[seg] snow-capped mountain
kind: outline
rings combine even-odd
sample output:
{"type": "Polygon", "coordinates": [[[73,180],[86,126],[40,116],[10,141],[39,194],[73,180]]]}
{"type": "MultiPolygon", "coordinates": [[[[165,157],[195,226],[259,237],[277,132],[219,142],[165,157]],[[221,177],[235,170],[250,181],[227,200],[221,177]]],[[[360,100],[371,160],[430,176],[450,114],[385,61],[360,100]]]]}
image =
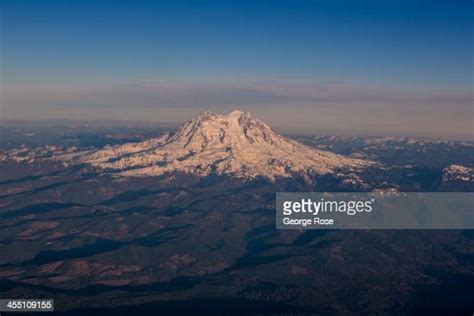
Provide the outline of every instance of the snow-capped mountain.
{"type": "Polygon", "coordinates": [[[300,175],[308,179],[316,175],[345,171],[349,173],[373,165],[370,161],[350,158],[310,147],[284,137],[272,131],[270,127],[245,112],[234,111],[225,115],[207,112],[193,118],[181,126],[174,135],[165,134],[160,137],[138,143],[132,143],[116,146],[109,146],[103,149],[84,153],[78,156],[61,158],[82,162],[104,170],[126,176],[155,176],[178,172],[200,176],[206,176],[211,174],[226,175],[241,178],[253,178],[262,176],[272,181],[279,177],[284,178],[300,175]]]}
{"type": "Polygon", "coordinates": [[[474,169],[469,167],[457,164],[453,164],[448,166],[442,170],[442,176],[439,182],[438,189],[440,191],[470,192],[474,191],[474,169]]]}
{"type": "Polygon", "coordinates": [[[459,165],[455,165],[453,164],[443,169],[443,183],[454,182],[464,182],[468,183],[470,182],[474,182],[474,169],[464,166],[459,165]]]}

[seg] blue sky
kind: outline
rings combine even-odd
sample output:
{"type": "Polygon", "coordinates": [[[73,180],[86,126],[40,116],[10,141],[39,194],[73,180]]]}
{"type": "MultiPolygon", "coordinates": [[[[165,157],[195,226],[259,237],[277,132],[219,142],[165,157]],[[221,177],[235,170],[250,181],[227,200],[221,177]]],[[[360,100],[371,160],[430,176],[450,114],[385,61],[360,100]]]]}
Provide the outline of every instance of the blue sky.
{"type": "Polygon", "coordinates": [[[6,118],[44,118],[46,112],[51,118],[72,115],[79,117],[127,116],[132,109],[136,119],[150,118],[151,113],[161,120],[180,120],[208,107],[224,111],[232,107],[241,107],[268,115],[268,120],[284,125],[278,114],[296,108],[306,115],[312,110],[335,108],[339,111],[369,111],[366,104],[374,103],[392,113],[396,107],[403,111],[415,107],[428,110],[434,106],[438,109],[457,108],[464,116],[472,114],[474,5],[472,1],[264,1],[109,1],[74,0],[11,1],[0,0],[2,40],[2,87],[5,96],[2,101],[2,116],[6,118]],[[143,109],[144,117],[136,114],[143,109]]]}

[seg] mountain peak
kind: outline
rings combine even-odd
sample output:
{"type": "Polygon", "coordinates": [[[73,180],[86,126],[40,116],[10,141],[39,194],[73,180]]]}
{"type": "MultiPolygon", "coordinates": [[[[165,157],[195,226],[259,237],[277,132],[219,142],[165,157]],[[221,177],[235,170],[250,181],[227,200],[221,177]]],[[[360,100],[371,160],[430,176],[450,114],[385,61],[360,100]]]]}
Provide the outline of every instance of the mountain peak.
{"type": "Polygon", "coordinates": [[[198,119],[202,120],[219,118],[226,119],[237,119],[241,117],[252,117],[252,115],[248,112],[243,111],[239,110],[234,110],[225,114],[219,114],[214,112],[208,111],[206,111],[198,115],[191,119],[198,119]]]}
{"type": "Polygon", "coordinates": [[[233,111],[227,114],[222,115],[211,112],[205,112],[184,123],[169,142],[181,144],[185,148],[191,149],[197,151],[206,148],[219,148],[225,145],[228,148],[241,145],[245,143],[250,144],[257,144],[271,141],[276,134],[264,123],[252,117],[249,112],[237,111],[233,111]]]}
{"type": "Polygon", "coordinates": [[[251,118],[252,117],[250,113],[239,110],[234,110],[226,114],[218,114],[213,112],[207,111],[200,114],[192,118],[190,121],[200,121],[200,122],[209,120],[214,121],[217,119],[226,120],[237,120],[243,117],[247,118],[251,118]]]}
{"type": "Polygon", "coordinates": [[[120,145],[113,148],[104,149],[81,157],[81,161],[106,170],[112,170],[126,176],[151,176],[179,172],[192,174],[196,176],[206,176],[211,174],[226,175],[242,178],[254,178],[260,176],[273,180],[282,177],[303,176],[308,179],[318,174],[324,174],[337,172],[343,169],[350,170],[362,168],[371,165],[371,162],[346,157],[307,146],[277,134],[267,125],[246,112],[236,110],[229,113],[222,115],[211,112],[205,112],[187,121],[171,136],[165,136],[140,143],[120,145]]]}
{"type": "Polygon", "coordinates": [[[245,116],[251,116],[249,112],[245,112],[240,110],[234,110],[230,112],[227,115],[228,118],[238,117],[245,116]]]}

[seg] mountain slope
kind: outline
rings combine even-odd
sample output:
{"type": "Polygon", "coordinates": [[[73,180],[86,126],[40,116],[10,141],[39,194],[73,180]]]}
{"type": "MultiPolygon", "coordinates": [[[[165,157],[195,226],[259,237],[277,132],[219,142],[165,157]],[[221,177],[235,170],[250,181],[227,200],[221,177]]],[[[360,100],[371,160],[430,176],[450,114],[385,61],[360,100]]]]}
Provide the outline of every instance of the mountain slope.
{"type": "Polygon", "coordinates": [[[173,136],[166,134],[160,137],[143,142],[110,147],[89,153],[77,158],[82,162],[126,176],[153,176],[179,172],[200,176],[206,176],[211,174],[228,175],[240,178],[253,178],[261,176],[273,181],[280,177],[291,177],[297,175],[308,177],[344,170],[351,171],[373,165],[368,161],[354,159],[309,147],[293,140],[288,139],[274,132],[264,123],[252,117],[248,112],[234,111],[226,115],[222,115],[206,112],[187,121],[173,136]]]}

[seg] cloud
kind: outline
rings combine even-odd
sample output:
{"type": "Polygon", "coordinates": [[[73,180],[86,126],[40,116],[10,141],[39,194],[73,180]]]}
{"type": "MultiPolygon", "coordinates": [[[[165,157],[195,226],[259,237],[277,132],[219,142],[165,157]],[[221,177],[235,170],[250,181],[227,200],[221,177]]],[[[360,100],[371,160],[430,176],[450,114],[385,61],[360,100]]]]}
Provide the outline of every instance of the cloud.
{"type": "Polygon", "coordinates": [[[3,87],[1,118],[10,119],[46,119],[50,118],[95,119],[143,120],[154,121],[183,121],[203,111],[226,112],[237,108],[249,111],[273,125],[283,127],[287,130],[323,131],[334,132],[380,134],[380,133],[451,135],[472,138],[473,102],[472,91],[465,92],[453,91],[426,91],[390,88],[353,82],[349,80],[321,81],[269,79],[246,81],[199,82],[158,80],[116,84],[88,85],[28,85],[3,87]]]}
{"type": "Polygon", "coordinates": [[[110,107],[114,108],[129,107],[181,107],[185,108],[215,106],[248,106],[266,104],[282,105],[293,104],[291,105],[314,103],[379,103],[377,104],[416,102],[447,103],[473,103],[472,93],[433,92],[429,91],[424,92],[389,89],[367,85],[359,85],[349,81],[310,82],[299,80],[280,80],[270,79],[245,82],[210,82],[206,83],[162,81],[146,81],[135,83],[115,84],[96,86],[46,86],[36,85],[7,87],[5,93],[5,107],[54,105],[64,107],[110,107]]]}

